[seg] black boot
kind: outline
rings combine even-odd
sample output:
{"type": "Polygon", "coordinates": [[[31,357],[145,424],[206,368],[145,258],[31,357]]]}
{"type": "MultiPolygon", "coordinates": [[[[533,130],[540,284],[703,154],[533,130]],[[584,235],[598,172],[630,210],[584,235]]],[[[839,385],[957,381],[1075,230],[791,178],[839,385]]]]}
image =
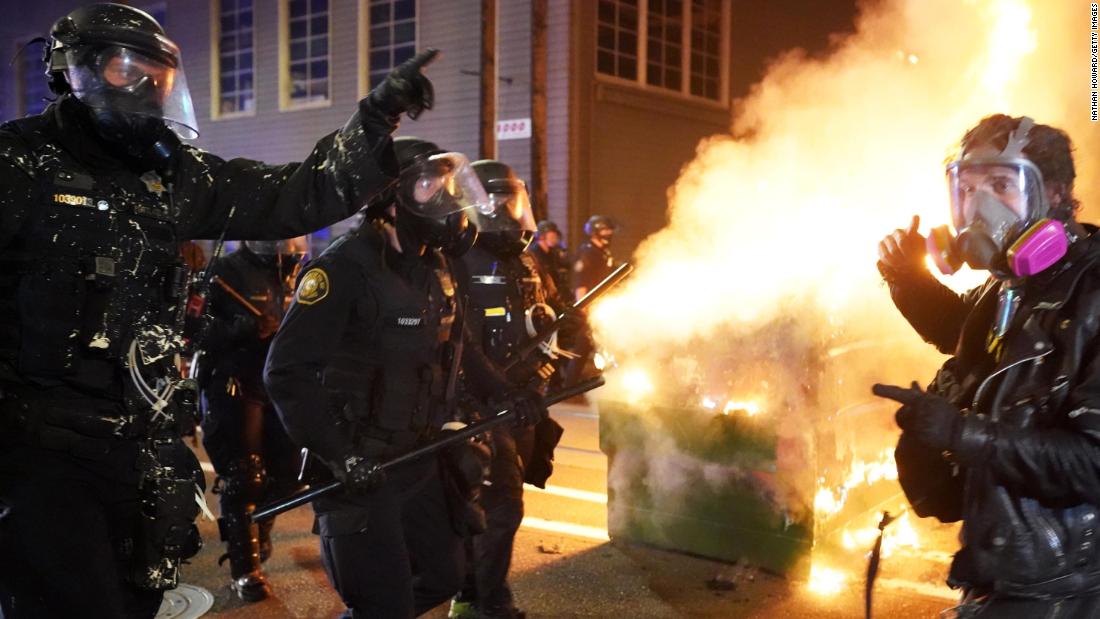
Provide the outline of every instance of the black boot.
{"type": "Polygon", "coordinates": [[[275,518],[270,518],[263,521],[258,524],[259,547],[259,555],[261,563],[265,563],[270,557],[273,552],[273,546],[271,538],[271,534],[275,518]]]}
{"type": "Polygon", "coordinates": [[[260,560],[260,545],[257,525],[251,522],[248,514],[235,513],[223,515],[218,521],[223,541],[227,543],[227,551],[219,560],[219,566],[228,558],[230,565],[231,587],[241,599],[247,602],[257,602],[270,596],[271,590],[261,569],[260,560]]]}

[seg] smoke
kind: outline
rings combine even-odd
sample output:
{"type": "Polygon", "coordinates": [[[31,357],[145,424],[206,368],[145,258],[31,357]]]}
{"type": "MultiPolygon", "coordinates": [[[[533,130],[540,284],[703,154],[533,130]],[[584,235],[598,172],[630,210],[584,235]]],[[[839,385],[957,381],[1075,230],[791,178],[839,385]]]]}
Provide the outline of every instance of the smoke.
{"type": "MultiPolygon", "coordinates": [[[[874,334],[899,328],[874,266],[878,240],[893,229],[907,225],[913,213],[921,216],[923,230],[948,220],[943,164],[966,129],[991,113],[1025,114],[1068,131],[1082,153],[1099,144],[1096,126],[1089,122],[1088,3],[1011,0],[915,0],[866,4],[853,34],[837,42],[828,57],[812,61],[797,49],[776,60],[748,97],[737,104],[730,134],[704,139],[669,194],[669,224],[642,244],[634,258],[638,270],[619,295],[603,303],[595,313],[602,341],[615,353],[636,352],[705,336],[721,325],[752,326],[771,319],[784,303],[807,304],[822,311],[826,320],[851,325],[854,317],[874,334]]],[[[1099,159],[1079,156],[1078,194],[1087,206],[1097,197],[1092,185],[1099,159]]]]}
{"type": "MultiPolygon", "coordinates": [[[[748,96],[736,104],[729,134],[704,139],[669,192],[668,225],[642,243],[633,260],[637,270],[619,293],[595,306],[592,317],[600,341],[622,365],[609,373],[603,400],[631,403],[636,413],[658,405],[721,410],[726,400],[761,400],[763,411],[753,423],[770,427],[778,446],[776,476],[755,488],[780,511],[795,513],[812,502],[813,485],[846,479],[847,471],[821,464],[829,457],[846,466],[889,448],[897,437],[889,416],[877,411],[873,425],[855,419],[846,422],[856,431],[808,437],[822,427],[840,428],[846,409],[868,418],[871,382],[927,382],[941,357],[917,337],[897,313],[875,267],[879,239],[919,214],[922,232],[949,220],[943,165],[966,130],[991,113],[1025,115],[1066,130],[1077,145],[1077,196],[1084,203],[1084,220],[1096,212],[1098,158],[1081,156],[1100,146],[1100,137],[1089,117],[1089,3],[1015,0],[895,0],[863,4],[854,33],[835,41],[829,55],[813,60],[797,49],[777,58],[748,96]]],[[[724,476],[657,433],[638,439],[649,465],[620,453],[608,481],[615,493],[636,492],[639,477],[657,510],[680,502],[681,488],[743,480],[747,470],[735,467],[724,476]]],[[[953,277],[946,283],[960,290],[978,284],[985,275],[972,273],[953,277]]]]}

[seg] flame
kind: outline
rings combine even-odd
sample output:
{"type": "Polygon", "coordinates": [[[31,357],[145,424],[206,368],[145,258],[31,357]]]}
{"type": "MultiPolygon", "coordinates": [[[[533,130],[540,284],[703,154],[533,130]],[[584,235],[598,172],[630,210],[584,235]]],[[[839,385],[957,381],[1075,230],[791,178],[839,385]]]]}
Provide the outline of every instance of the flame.
{"type": "Polygon", "coordinates": [[[744,412],[747,416],[751,417],[755,416],[761,412],[761,407],[757,402],[751,401],[740,401],[728,400],[722,410],[723,414],[728,415],[732,412],[739,411],[744,412]]]}
{"type": "Polygon", "coordinates": [[[723,415],[728,415],[734,412],[740,412],[749,417],[757,416],[762,410],[761,404],[757,401],[753,400],[727,400],[723,406],[719,409],[718,401],[708,396],[704,396],[701,402],[701,406],[705,409],[710,410],[720,410],[723,415]]]}
{"type": "MultiPolygon", "coordinates": [[[[824,58],[793,52],[777,59],[747,97],[737,102],[729,133],[703,139],[669,192],[668,226],[646,239],[634,254],[635,275],[589,310],[598,341],[626,366],[610,370],[604,397],[634,401],[693,385],[699,375],[668,364],[670,354],[697,358],[698,367],[714,363],[691,346],[719,333],[750,334],[783,316],[833,344],[910,337],[859,368],[847,366],[847,383],[833,386],[849,403],[866,399],[869,379],[889,371],[927,378],[935,367],[914,362],[911,368],[897,368],[900,346],[912,353],[929,350],[895,312],[875,265],[880,238],[919,215],[923,232],[950,219],[942,165],[961,136],[980,119],[993,113],[1024,114],[1068,131],[1081,154],[1100,149],[1100,135],[1089,121],[1086,5],[1036,0],[886,0],[864,3],[854,33],[836,40],[824,58]]],[[[837,523],[857,488],[896,481],[890,435],[869,433],[866,442],[880,441],[884,449],[855,462],[843,476],[811,488],[815,517],[837,523]]],[[[787,417],[804,410],[803,382],[793,369],[788,377],[776,376],[766,392],[769,414],[778,424],[806,430],[804,419],[787,417]]],[[[877,535],[878,514],[860,514],[841,534],[843,546],[865,553],[877,535]]],[[[885,530],[883,553],[920,544],[908,513],[885,530]]],[[[1096,181],[1100,159],[1079,157],[1077,190],[1084,205],[1100,188],[1096,181]]],[[[838,591],[846,578],[838,566],[813,565],[810,589],[824,593],[838,591]]],[[[743,403],[709,389],[702,408],[729,413],[743,403]]],[[[957,290],[974,286],[986,274],[965,272],[943,280],[957,290]]],[[[796,366],[780,354],[768,361],[784,368],[796,366]]],[[[741,406],[751,416],[762,410],[741,406]]],[[[697,394],[686,401],[698,406],[697,394]]]]}
{"type": "MultiPolygon", "coordinates": [[[[1056,124],[1066,117],[1065,106],[1049,99],[1047,90],[1034,87],[1050,79],[1050,69],[1036,72],[1040,24],[1050,23],[1047,6],[1035,0],[895,1],[865,6],[854,35],[840,42],[825,61],[809,62],[797,53],[780,59],[738,108],[731,134],[704,139],[670,193],[669,226],[645,240],[635,256],[636,272],[616,294],[597,303],[590,313],[600,341],[618,356],[662,349],[732,324],[752,327],[784,310],[792,296],[808,300],[807,308],[844,322],[868,314],[867,327],[900,329],[875,267],[877,243],[885,234],[908,223],[913,213],[921,216],[922,231],[950,220],[942,164],[952,145],[981,117],[995,112],[1028,113],[1042,121],[1056,124]]],[[[968,288],[986,275],[980,273],[947,279],[954,288],[968,288]]],[[[1047,26],[1044,41],[1064,35],[1047,26]]],[[[1088,116],[1084,103],[1073,110],[1088,116]]]]}
{"type": "Polygon", "coordinates": [[[824,596],[831,596],[840,593],[843,589],[848,576],[845,572],[813,562],[811,569],[808,585],[809,590],[816,594],[824,596]]]}
{"type": "Polygon", "coordinates": [[[897,468],[892,447],[884,447],[878,455],[878,460],[868,461],[857,459],[852,462],[845,479],[839,487],[831,488],[824,485],[824,480],[820,480],[820,484],[816,493],[814,503],[815,512],[819,518],[827,518],[839,512],[843,508],[849,492],[860,486],[869,486],[884,480],[898,480],[897,468]]]}
{"type": "Polygon", "coordinates": [[[621,375],[621,384],[625,388],[627,395],[626,399],[628,403],[634,404],[638,403],[645,399],[653,393],[655,389],[654,385],[647,371],[640,368],[631,368],[623,371],[621,375]]]}

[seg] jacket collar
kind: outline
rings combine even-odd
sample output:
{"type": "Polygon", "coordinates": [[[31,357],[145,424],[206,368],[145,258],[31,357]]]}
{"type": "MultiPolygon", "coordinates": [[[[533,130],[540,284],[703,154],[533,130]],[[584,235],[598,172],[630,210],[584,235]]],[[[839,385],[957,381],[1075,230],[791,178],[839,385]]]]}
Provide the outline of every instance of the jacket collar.
{"type": "MultiPolygon", "coordinates": [[[[1044,326],[1039,319],[1045,311],[1059,310],[1070,300],[1085,273],[1089,271],[1091,266],[1100,261],[1100,235],[1093,234],[1072,244],[1066,256],[1050,270],[1035,276],[1023,283],[1021,305],[1010,330],[1017,332],[1016,336],[1007,338],[1005,352],[999,366],[1011,365],[1022,359],[1040,357],[1053,349],[1053,341],[1048,327],[1044,326]]],[[[995,306],[997,296],[993,293],[992,298],[995,306]]]]}

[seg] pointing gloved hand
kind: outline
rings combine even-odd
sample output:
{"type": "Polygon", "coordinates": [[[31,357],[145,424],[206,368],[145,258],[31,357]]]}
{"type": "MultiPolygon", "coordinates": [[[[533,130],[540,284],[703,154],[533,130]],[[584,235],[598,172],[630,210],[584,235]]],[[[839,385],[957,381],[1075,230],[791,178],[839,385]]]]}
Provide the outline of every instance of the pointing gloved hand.
{"type": "Polygon", "coordinates": [[[964,417],[957,407],[941,396],[923,391],[917,383],[913,382],[910,388],[890,385],[876,384],[871,389],[875,395],[893,400],[903,404],[896,413],[895,420],[899,427],[925,445],[936,450],[954,452],[961,434],[964,417]]]}
{"type": "Polygon", "coordinates": [[[878,247],[879,258],[878,267],[884,278],[889,279],[901,275],[913,273],[925,268],[924,261],[927,254],[926,238],[918,232],[920,220],[919,215],[914,215],[908,229],[897,229],[892,233],[883,238],[878,247]]]}
{"type": "Polygon", "coordinates": [[[332,467],[334,475],[349,491],[363,493],[368,492],[380,486],[386,479],[385,473],[375,461],[358,456],[349,456],[337,462],[332,467]]]}
{"type": "Polygon", "coordinates": [[[506,409],[513,412],[517,427],[531,427],[536,425],[550,414],[543,404],[541,395],[531,389],[521,388],[512,390],[494,402],[498,408],[506,409]]]}
{"type": "Polygon", "coordinates": [[[432,109],[434,102],[434,89],[430,81],[422,72],[439,54],[438,49],[428,48],[394,68],[381,83],[368,94],[367,99],[373,108],[387,117],[395,118],[403,113],[413,120],[417,119],[423,111],[432,109]]]}

